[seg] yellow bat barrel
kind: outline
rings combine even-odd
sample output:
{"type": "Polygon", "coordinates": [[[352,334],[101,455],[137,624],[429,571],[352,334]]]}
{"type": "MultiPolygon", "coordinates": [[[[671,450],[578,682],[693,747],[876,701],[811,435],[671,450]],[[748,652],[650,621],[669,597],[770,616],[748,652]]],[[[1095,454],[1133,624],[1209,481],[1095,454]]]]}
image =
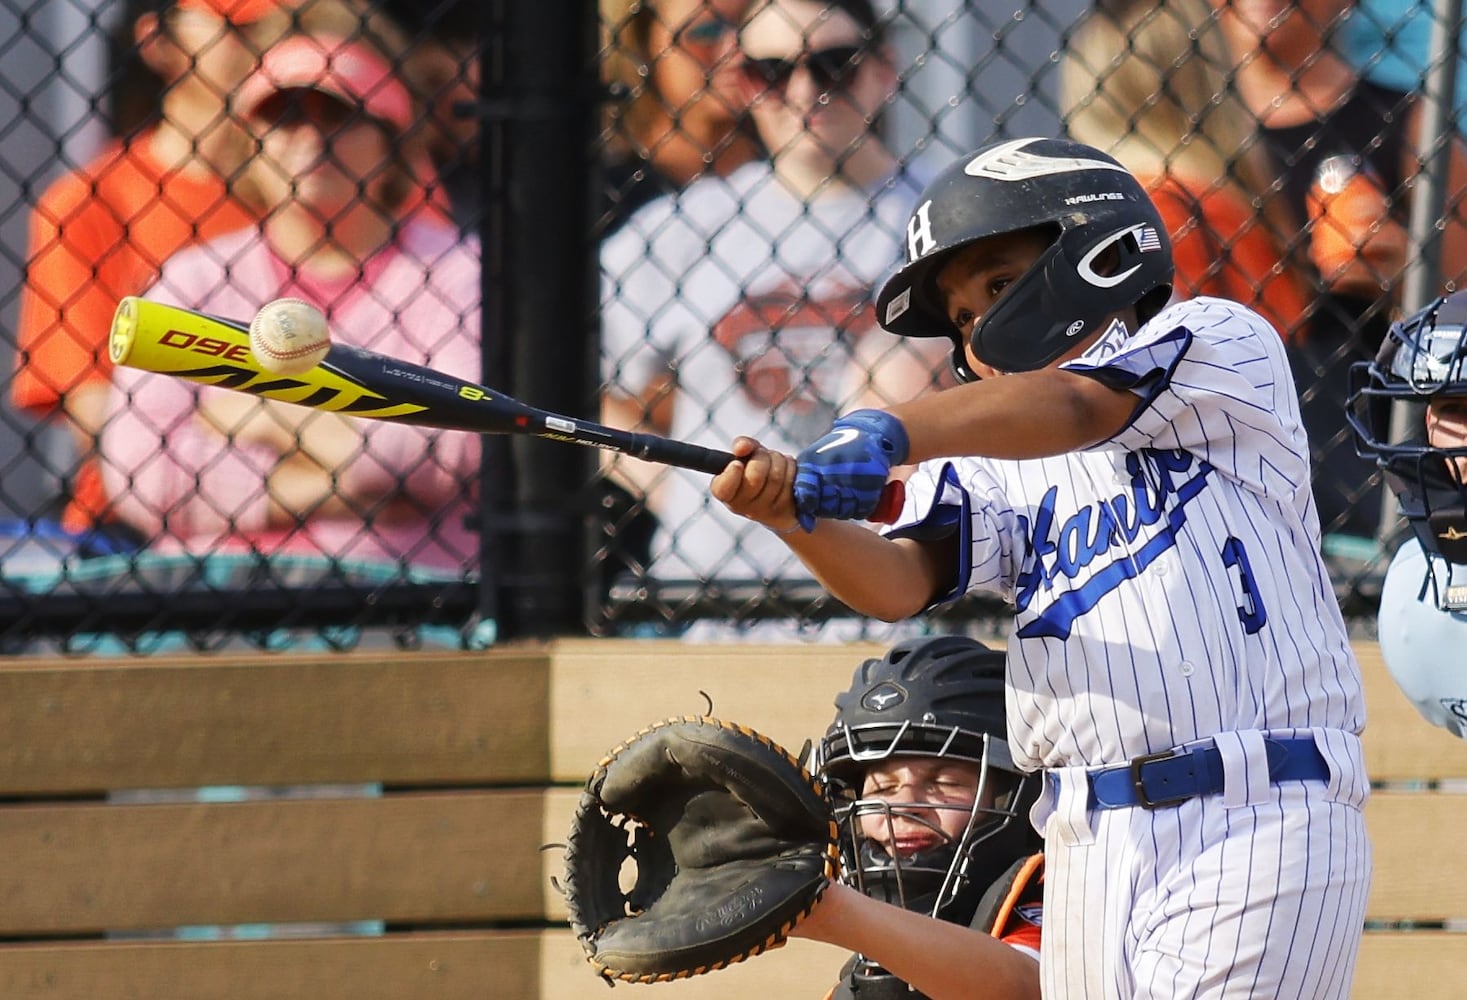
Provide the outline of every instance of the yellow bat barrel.
{"type": "Polygon", "coordinates": [[[251,349],[248,324],[134,296],[123,298],[115,311],[109,338],[109,355],[115,364],[178,377],[194,382],[331,411],[342,411],[366,418],[387,419],[411,416],[426,411],[425,405],[386,398],[382,393],[362,383],[351,369],[367,363],[359,358],[378,357],[351,347],[335,348],[321,364],[303,373],[284,375],[267,371],[258,364],[251,349]]]}

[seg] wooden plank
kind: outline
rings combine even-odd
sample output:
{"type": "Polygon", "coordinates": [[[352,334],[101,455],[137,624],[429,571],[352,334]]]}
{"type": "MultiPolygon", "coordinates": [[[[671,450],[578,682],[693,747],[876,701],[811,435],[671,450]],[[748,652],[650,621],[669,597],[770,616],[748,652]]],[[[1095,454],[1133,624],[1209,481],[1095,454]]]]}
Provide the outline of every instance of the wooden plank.
{"type": "Polygon", "coordinates": [[[750,645],[693,645],[674,640],[559,640],[551,645],[550,764],[554,780],[582,783],[603,754],[646,725],[672,716],[705,714],[707,692],[714,716],[750,726],[796,753],[806,739],[818,739],[834,716],[834,696],[848,686],[855,668],[867,657],[881,655],[885,647],[873,644],[750,645]]]}
{"type": "MultiPolygon", "coordinates": [[[[551,769],[556,781],[581,781],[605,752],[645,724],[674,715],[701,714],[706,707],[702,691],[713,700],[713,715],[750,725],[793,750],[821,735],[834,714],[833,697],[848,685],[853,671],[864,658],[881,655],[885,648],[877,644],[755,645],[691,645],[674,640],[559,640],[551,645],[551,769]]],[[[1374,781],[1467,779],[1467,745],[1423,720],[1385,671],[1376,642],[1360,641],[1355,644],[1365,682],[1368,725],[1364,738],[1368,772],[1374,781]]]]}
{"type": "MultiPolygon", "coordinates": [[[[490,997],[518,1000],[581,1000],[604,992],[569,931],[522,930],[390,935],[381,938],[209,943],[55,943],[0,946],[0,995],[17,1000],[94,1000],[111,997],[146,997],[150,1000],[278,1000],[284,996],[319,1000],[475,1000],[490,997]]],[[[1406,996],[1416,1000],[1458,1000],[1467,972],[1467,934],[1424,932],[1367,932],[1362,945],[1352,996],[1358,1000],[1406,996]]],[[[617,986],[629,997],[672,1000],[725,1000],[732,997],[816,997],[824,995],[845,956],[836,948],[794,940],[785,947],[715,973],[667,984],[617,986]]]]}
{"type": "Polygon", "coordinates": [[[1409,998],[1413,1000],[1461,1000],[1467,980],[1467,934],[1436,931],[1412,931],[1408,932],[1368,932],[1363,939],[1352,995],[1355,1000],[1382,1000],[1386,998],[1409,998]]]}
{"type": "Polygon", "coordinates": [[[1367,720],[1364,742],[1368,774],[1373,782],[1389,782],[1467,778],[1467,743],[1424,720],[1392,679],[1382,660],[1378,644],[1358,641],[1355,645],[1365,683],[1367,720]]]}
{"type": "MultiPolygon", "coordinates": [[[[712,973],[667,983],[649,984],[617,983],[613,997],[625,996],[631,1000],[755,1000],[762,997],[818,1000],[835,984],[840,969],[849,954],[831,946],[803,940],[791,940],[784,946],[712,973]]],[[[547,931],[542,941],[541,992],[539,1000],[584,1000],[599,996],[606,990],[587,961],[583,950],[568,930],[547,931]]]]}
{"type": "MultiPolygon", "coordinates": [[[[717,715],[749,724],[793,749],[821,733],[833,714],[833,699],[862,659],[882,653],[880,645],[694,646],[672,640],[595,640],[505,647],[482,654],[416,653],[393,659],[381,654],[0,662],[0,784],[0,795],[89,792],[132,787],[375,781],[403,784],[579,782],[605,751],[642,726],[666,716],[704,712],[706,691],[717,715]]],[[[1385,673],[1374,643],[1357,643],[1366,682],[1370,725],[1365,737],[1370,773],[1378,781],[1467,777],[1467,747],[1423,721],[1385,673]]]]}
{"type": "Polygon", "coordinates": [[[481,792],[400,794],[374,799],[255,801],[229,804],[135,805],[67,804],[0,807],[0,937],[172,927],[193,924],[382,920],[418,925],[540,919],[553,893],[546,876],[560,860],[539,852],[546,840],[545,793],[538,790],[498,790],[481,792]]]}
{"type": "Polygon", "coordinates": [[[1455,863],[1462,831],[1467,828],[1467,795],[1431,792],[1397,792],[1377,791],[1367,803],[1365,813],[1374,851],[1374,873],[1366,918],[1385,921],[1436,921],[1452,918],[1467,918],[1467,871],[1455,863]]]}
{"type": "MultiPolygon", "coordinates": [[[[581,1000],[606,993],[568,929],[391,935],[379,938],[207,943],[63,943],[0,945],[0,995],[10,1000],[96,1000],[115,997],[145,997],[149,1000],[279,1000],[284,997],[317,1000],[581,1000]]],[[[845,956],[836,948],[795,940],[787,946],[716,973],[677,982],[647,986],[620,983],[617,995],[669,1000],[725,1000],[730,997],[823,997],[845,956]]]]}
{"type": "Polygon", "coordinates": [[[508,649],[474,654],[275,655],[70,661],[0,661],[0,796],[218,784],[258,785],[379,781],[409,785],[543,782],[548,776],[546,659],[541,651],[508,649]]]}
{"type": "Polygon", "coordinates": [[[381,938],[209,943],[71,943],[0,946],[0,995],[13,1000],[107,1000],[130,997],[158,1000],[280,1000],[286,998],[320,1000],[482,1000],[488,996],[529,1000],[542,996],[540,976],[541,931],[503,931],[494,933],[398,935],[381,938]]]}

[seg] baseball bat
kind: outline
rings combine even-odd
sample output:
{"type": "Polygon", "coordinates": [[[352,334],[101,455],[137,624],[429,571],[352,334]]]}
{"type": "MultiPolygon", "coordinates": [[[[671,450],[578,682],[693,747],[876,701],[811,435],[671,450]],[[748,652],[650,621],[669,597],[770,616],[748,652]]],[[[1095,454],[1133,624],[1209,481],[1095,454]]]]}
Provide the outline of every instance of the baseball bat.
{"type": "MultiPolygon", "coordinates": [[[[481,385],[423,366],[334,341],[321,363],[304,372],[285,376],[260,367],[250,347],[248,323],[130,296],[119,302],[110,332],[109,353],[114,363],[327,411],[335,411],[364,418],[479,433],[518,434],[600,448],[658,463],[717,475],[734,459],[733,454],[655,435],[622,430],[541,410],[481,385]]],[[[878,513],[893,519],[901,501],[889,484],[878,513]]]]}

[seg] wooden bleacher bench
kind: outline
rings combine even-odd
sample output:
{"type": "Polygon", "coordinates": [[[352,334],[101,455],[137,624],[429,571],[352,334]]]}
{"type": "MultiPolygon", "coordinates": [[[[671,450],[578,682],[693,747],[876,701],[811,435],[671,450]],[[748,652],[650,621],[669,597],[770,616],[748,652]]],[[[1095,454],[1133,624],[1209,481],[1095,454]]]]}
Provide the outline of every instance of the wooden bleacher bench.
{"type": "MultiPolygon", "coordinates": [[[[643,725],[669,715],[702,713],[705,691],[717,715],[751,725],[793,749],[822,730],[856,663],[878,647],[694,647],[668,641],[575,640],[462,654],[262,655],[0,663],[0,998],[190,1000],[205,998],[336,1000],[565,1000],[606,995],[563,923],[565,910],[550,880],[560,869],[560,852],[543,847],[563,840],[579,785],[603,752],[643,725]],[[381,797],[123,803],[107,799],[109,790],[381,783],[381,797]],[[385,921],[381,936],[210,941],[126,940],[121,935],[185,925],[297,924],[385,921]]],[[[1457,999],[1467,978],[1467,935],[1449,929],[1467,917],[1467,880],[1455,849],[1467,820],[1467,746],[1424,723],[1391,683],[1372,644],[1360,644],[1371,715],[1366,741],[1373,780],[1384,783],[1368,807],[1377,867],[1355,993],[1358,998],[1457,999]]],[[[659,986],[617,986],[626,995],[680,1000],[822,996],[845,956],[830,947],[795,941],[787,947],[715,974],[659,986]]]]}

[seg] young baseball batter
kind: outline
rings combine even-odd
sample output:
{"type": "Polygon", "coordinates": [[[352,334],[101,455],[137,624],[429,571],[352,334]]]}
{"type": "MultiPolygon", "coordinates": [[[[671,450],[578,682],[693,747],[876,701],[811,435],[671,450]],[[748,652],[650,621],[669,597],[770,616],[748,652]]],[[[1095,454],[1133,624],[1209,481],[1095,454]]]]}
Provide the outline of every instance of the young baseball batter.
{"type": "Polygon", "coordinates": [[[1244,306],[1211,297],[1169,305],[1172,260],[1163,224],[1139,183],[1112,158],[1079,143],[1028,137],[988,145],[962,158],[926,187],[906,226],[907,261],[878,295],[878,319],[898,335],[949,337],[956,369],[970,383],[888,409],[851,412],[794,459],[742,437],[711,491],[733,510],[773,528],[837,598],[861,613],[896,620],[975,589],[1001,593],[1015,608],[1007,663],[1008,735],[1017,765],[1045,771],[1045,792],[1031,816],[1045,836],[1046,872],[1041,979],[1045,997],[1345,998],[1349,993],[1372,864],[1361,808],[1368,792],[1358,735],[1364,722],[1360,678],[1322,559],[1298,404],[1278,333],[1244,306]],[[918,462],[899,522],[884,535],[847,522],[873,512],[891,465],[918,462]]]}
{"type": "Polygon", "coordinates": [[[1005,741],[1004,654],[965,636],[941,635],[903,641],[856,667],[850,687],[836,697],[836,715],[819,744],[816,763],[828,786],[837,791],[842,859],[842,884],[830,886],[811,915],[791,932],[856,951],[826,1000],[926,1000],[1016,1000],[1039,996],[1040,892],[1043,863],[1038,840],[1023,815],[1037,798],[1039,780],[1016,769],[1005,741]]]}
{"type": "Polygon", "coordinates": [[[1394,556],[1383,583],[1379,612],[1380,647],[1389,672],[1426,720],[1460,737],[1467,737],[1467,673],[1442,652],[1467,642],[1467,455],[1467,293],[1459,292],[1436,300],[1406,320],[1391,327],[1377,360],[1356,363],[1348,415],[1362,453],[1375,456],[1413,531],[1394,556]],[[1424,418],[1405,442],[1392,439],[1389,404],[1406,401],[1424,418]]]}

